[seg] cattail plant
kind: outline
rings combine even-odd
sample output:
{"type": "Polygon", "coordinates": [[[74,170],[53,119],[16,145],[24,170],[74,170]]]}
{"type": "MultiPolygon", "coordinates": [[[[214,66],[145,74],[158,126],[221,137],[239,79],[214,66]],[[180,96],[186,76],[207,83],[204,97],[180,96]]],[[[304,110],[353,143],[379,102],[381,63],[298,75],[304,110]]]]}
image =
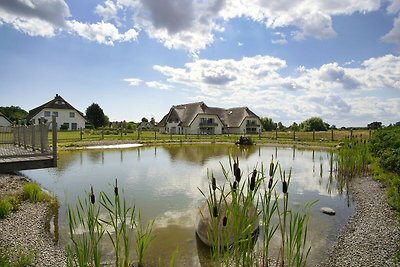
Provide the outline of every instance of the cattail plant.
{"type": "Polygon", "coordinates": [[[98,205],[96,205],[93,187],[92,186],[88,197],[82,202],[80,198],[76,199],[78,203],[75,209],[68,207],[69,236],[72,243],[67,246],[67,266],[77,266],[81,267],[86,266],[100,266],[101,258],[101,253],[100,242],[104,233],[104,229],[99,222],[99,215],[100,209],[98,205]],[[77,233],[79,227],[83,229],[82,234],[77,233]]]}

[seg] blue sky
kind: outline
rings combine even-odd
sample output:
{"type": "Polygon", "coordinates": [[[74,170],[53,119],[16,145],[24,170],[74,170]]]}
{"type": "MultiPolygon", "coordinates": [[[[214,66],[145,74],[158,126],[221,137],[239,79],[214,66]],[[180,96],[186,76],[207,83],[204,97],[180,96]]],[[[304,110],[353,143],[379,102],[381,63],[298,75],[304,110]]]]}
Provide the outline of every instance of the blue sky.
{"type": "Polygon", "coordinates": [[[92,102],[98,103],[111,120],[139,121],[143,117],[154,117],[158,122],[172,105],[201,101],[210,106],[226,107],[247,106],[260,116],[270,117],[287,125],[317,116],[336,126],[364,126],[373,121],[381,121],[387,125],[400,120],[400,0],[345,0],[331,1],[309,0],[279,0],[274,1],[254,0],[100,0],[0,0],[0,106],[17,105],[27,110],[37,107],[59,94],[83,113],[92,102]]]}

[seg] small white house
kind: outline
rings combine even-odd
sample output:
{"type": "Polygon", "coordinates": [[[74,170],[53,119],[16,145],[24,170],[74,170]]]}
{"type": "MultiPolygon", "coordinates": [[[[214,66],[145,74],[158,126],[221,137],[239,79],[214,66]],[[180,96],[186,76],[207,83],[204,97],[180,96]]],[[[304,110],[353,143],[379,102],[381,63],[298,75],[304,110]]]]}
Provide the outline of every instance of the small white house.
{"type": "Polygon", "coordinates": [[[172,106],[170,110],[158,124],[159,131],[162,133],[179,134],[223,134],[227,133],[231,134],[255,134],[261,132],[261,123],[259,117],[247,107],[239,107],[226,109],[215,107],[208,107],[204,102],[199,102],[193,103],[172,106]]]}
{"type": "Polygon", "coordinates": [[[12,122],[6,117],[5,116],[5,115],[0,112],[0,127],[8,127],[12,126],[12,122]]]}
{"type": "Polygon", "coordinates": [[[28,116],[28,120],[33,124],[39,124],[39,121],[45,120],[46,121],[51,121],[53,115],[55,116],[57,121],[58,129],[73,130],[77,130],[81,128],[85,128],[86,119],[84,117],[83,113],[77,110],[60,96],[61,95],[56,94],[55,98],[44,104],[34,109],[30,110],[28,116]]]}

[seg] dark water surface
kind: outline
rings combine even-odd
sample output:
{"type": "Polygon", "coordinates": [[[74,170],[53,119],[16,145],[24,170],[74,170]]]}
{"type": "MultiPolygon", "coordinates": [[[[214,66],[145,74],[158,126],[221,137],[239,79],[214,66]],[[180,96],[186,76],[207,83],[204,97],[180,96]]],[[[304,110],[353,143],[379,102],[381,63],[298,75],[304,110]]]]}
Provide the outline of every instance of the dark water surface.
{"type": "Polygon", "coordinates": [[[220,161],[227,169],[229,165],[228,153],[239,156],[241,168],[246,176],[257,165],[264,164],[268,165],[273,154],[285,170],[292,168],[292,178],[289,195],[293,208],[300,208],[307,202],[318,200],[312,207],[308,231],[309,239],[312,249],[309,259],[309,265],[313,266],[325,257],[336,236],[353,211],[353,205],[346,196],[346,191],[339,190],[334,177],[330,171],[332,152],[320,150],[309,150],[281,147],[257,146],[242,148],[231,145],[208,144],[194,145],[172,145],[123,149],[65,151],[59,153],[58,168],[27,171],[24,174],[58,196],[60,202],[59,217],[60,240],[66,242],[68,227],[66,212],[67,205],[74,205],[78,196],[83,197],[85,190],[89,191],[91,184],[97,193],[102,190],[112,195],[113,191],[112,185],[117,177],[120,190],[124,190],[124,195],[128,203],[133,203],[140,210],[143,222],[155,218],[154,238],[148,252],[147,262],[155,263],[161,258],[162,266],[166,266],[174,250],[179,246],[178,266],[205,266],[207,261],[201,255],[207,254],[197,242],[194,229],[198,206],[205,201],[198,189],[208,189],[207,171],[213,171],[219,183],[226,181],[221,172],[220,161]],[[336,212],[336,216],[326,216],[319,211],[322,206],[332,207],[336,212]]]}

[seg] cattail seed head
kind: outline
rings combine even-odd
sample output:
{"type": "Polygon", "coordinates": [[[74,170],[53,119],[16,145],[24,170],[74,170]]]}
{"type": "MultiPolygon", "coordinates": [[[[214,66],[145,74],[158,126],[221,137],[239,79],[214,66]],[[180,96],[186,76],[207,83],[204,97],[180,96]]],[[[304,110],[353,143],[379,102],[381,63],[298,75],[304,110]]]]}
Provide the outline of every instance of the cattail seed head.
{"type": "Polygon", "coordinates": [[[215,191],[216,189],[216,180],[213,176],[212,178],[212,190],[215,191]]]}
{"type": "Polygon", "coordinates": [[[213,217],[216,218],[218,217],[218,211],[217,206],[214,205],[213,208],[213,217]]]}
{"type": "Polygon", "coordinates": [[[271,189],[272,188],[273,180],[271,177],[269,180],[268,187],[268,189],[271,189]]]}
{"type": "Polygon", "coordinates": [[[93,190],[93,186],[91,186],[90,200],[92,204],[95,204],[95,196],[93,190]]]}
{"type": "Polygon", "coordinates": [[[237,189],[237,183],[235,180],[232,187],[234,191],[235,190],[237,189]]]}
{"type": "Polygon", "coordinates": [[[235,175],[235,180],[239,183],[241,179],[241,171],[239,167],[235,170],[234,177],[235,175]]]}
{"type": "Polygon", "coordinates": [[[282,184],[283,193],[286,194],[288,189],[288,186],[286,181],[283,181],[282,184]]]}
{"type": "Polygon", "coordinates": [[[270,164],[269,175],[271,177],[273,177],[274,164],[272,160],[270,164]]]}
{"type": "Polygon", "coordinates": [[[116,178],[115,183],[114,192],[115,196],[118,196],[119,191],[118,193],[118,187],[117,180],[116,178]]]}
{"type": "Polygon", "coordinates": [[[227,218],[225,215],[223,218],[223,224],[222,222],[223,226],[225,226],[227,225],[227,218]]]}
{"type": "Polygon", "coordinates": [[[255,182],[257,174],[257,170],[255,169],[254,168],[250,182],[250,190],[253,191],[254,191],[255,186],[255,182]]]}

